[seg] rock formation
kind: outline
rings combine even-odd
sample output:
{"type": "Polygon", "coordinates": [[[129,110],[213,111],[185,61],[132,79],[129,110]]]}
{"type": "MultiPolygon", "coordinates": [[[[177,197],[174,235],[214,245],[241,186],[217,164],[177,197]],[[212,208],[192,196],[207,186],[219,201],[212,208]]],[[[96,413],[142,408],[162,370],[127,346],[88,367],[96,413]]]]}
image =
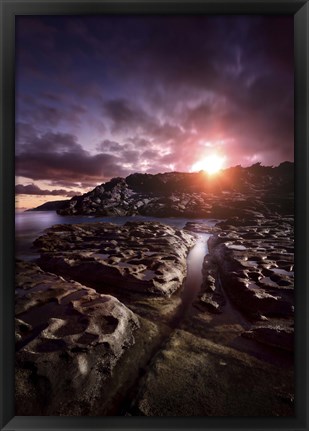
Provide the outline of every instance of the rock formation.
{"type": "Polygon", "coordinates": [[[72,225],[57,225],[47,230],[45,234],[37,239],[34,244],[41,252],[41,257],[38,262],[40,266],[46,270],[72,278],[81,282],[91,283],[99,292],[111,286],[115,289],[150,293],[168,296],[180,288],[186,273],[186,258],[188,251],[193,245],[195,241],[193,236],[181,230],[176,230],[160,223],[148,223],[127,222],[124,226],[118,226],[111,223],[87,223],[72,225]]]}
{"type": "Polygon", "coordinates": [[[289,369],[276,367],[240,351],[219,343],[215,343],[204,337],[194,335],[186,330],[176,330],[172,335],[167,343],[153,361],[149,371],[141,383],[135,402],[130,411],[132,415],[159,416],[226,416],[230,417],[281,416],[293,416],[293,374],[289,369]]]}
{"type": "Polygon", "coordinates": [[[82,214],[100,216],[126,216],[137,215],[167,217],[215,217],[222,218],[242,215],[246,216],[253,212],[259,212],[265,214],[273,212],[290,213],[293,206],[293,163],[285,162],[275,168],[262,166],[257,164],[245,169],[239,166],[227,169],[213,177],[208,175],[204,172],[194,173],[181,173],[173,172],[153,175],[149,174],[133,174],[125,178],[114,178],[110,181],[97,187],[84,195],[74,197],[57,210],[59,214],[66,215],[82,214]]]}
{"type": "Polygon", "coordinates": [[[59,201],[53,201],[47,202],[37,207],[32,209],[28,209],[27,211],[56,211],[61,209],[67,205],[68,205],[69,201],[70,200],[61,200],[59,201]]]}
{"type": "MultiPolygon", "coordinates": [[[[17,414],[37,415],[56,414],[86,415],[98,410],[97,400],[102,397],[104,387],[116,364],[125,351],[135,342],[134,333],[139,326],[139,321],[136,315],[111,295],[103,295],[74,281],[67,281],[56,275],[42,271],[36,264],[19,262],[17,266],[15,323],[16,349],[16,376],[15,381],[17,414]]],[[[104,397],[100,402],[104,404],[104,397]]]]}
{"type": "Polygon", "coordinates": [[[158,222],[128,222],[123,225],[99,222],[55,225],[46,230],[33,244],[41,255],[35,263],[18,262],[16,284],[16,404],[18,414],[53,415],[239,416],[292,416],[294,412],[293,354],[294,348],[294,262],[293,163],[283,163],[277,169],[256,164],[249,168],[230,168],[212,179],[203,173],[193,174],[174,173],[153,175],[135,174],[125,178],[116,178],[86,194],[72,199],[60,210],[59,214],[110,215],[135,215],[222,218],[215,226],[190,220],[183,231],[158,222]],[[187,267],[187,255],[203,233],[211,234],[202,267],[203,279],[200,291],[185,305],[183,293],[187,267]]]}
{"type": "MultiPolygon", "coordinates": [[[[208,241],[209,253],[204,260],[204,282],[196,306],[204,307],[213,312],[223,312],[225,303],[224,292],[249,321],[256,325],[242,336],[287,350],[292,350],[294,327],[294,220],[292,216],[287,217],[268,216],[270,217],[233,218],[217,224],[215,228],[211,229],[214,234],[208,241]]],[[[203,226],[189,222],[186,228],[196,231],[203,230],[203,226]]]]}

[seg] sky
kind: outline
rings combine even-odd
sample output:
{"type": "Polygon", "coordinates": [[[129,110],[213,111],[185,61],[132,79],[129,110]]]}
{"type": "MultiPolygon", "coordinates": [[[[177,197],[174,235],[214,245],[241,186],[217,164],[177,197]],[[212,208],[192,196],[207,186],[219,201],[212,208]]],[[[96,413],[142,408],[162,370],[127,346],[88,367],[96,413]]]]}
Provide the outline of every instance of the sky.
{"type": "Polygon", "coordinates": [[[124,177],[135,172],[154,173],[174,171],[189,172],[202,169],[209,156],[219,159],[223,168],[237,165],[248,166],[258,162],[275,166],[286,160],[293,161],[294,152],[293,123],[294,99],[293,42],[293,16],[225,15],[188,15],[160,16],[98,15],[90,16],[18,16],[16,20],[16,204],[18,209],[37,206],[47,201],[65,199],[87,191],[113,177],[124,177]]]}

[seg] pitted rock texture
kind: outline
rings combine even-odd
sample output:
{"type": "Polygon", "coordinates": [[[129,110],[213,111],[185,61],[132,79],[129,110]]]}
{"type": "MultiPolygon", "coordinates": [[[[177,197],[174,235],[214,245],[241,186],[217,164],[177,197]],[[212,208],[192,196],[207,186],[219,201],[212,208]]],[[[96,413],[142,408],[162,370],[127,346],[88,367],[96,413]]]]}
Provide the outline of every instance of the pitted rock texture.
{"type": "Polygon", "coordinates": [[[193,173],[186,173],[172,172],[154,175],[137,173],[124,178],[114,178],[110,181],[100,185],[91,191],[81,196],[75,196],[56,211],[62,215],[83,214],[101,216],[121,216],[142,215],[146,216],[200,218],[214,217],[223,218],[239,215],[248,216],[253,213],[269,214],[275,212],[285,214],[292,211],[294,194],[293,195],[294,163],[284,162],[275,168],[263,166],[256,164],[246,168],[238,166],[221,171],[214,177],[208,177],[205,172],[193,173]]]}
{"type": "Polygon", "coordinates": [[[16,338],[16,406],[18,415],[64,415],[71,414],[78,415],[97,414],[106,400],[100,399],[101,407],[96,404],[101,395],[105,382],[111,375],[113,369],[126,350],[135,343],[134,333],[139,326],[139,321],[135,314],[114,297],[101,294],[76,282],[66,281],[60,277],[43,271],[34,263],[18,262],[16,268],[15,314],[16,318],[15,334],[16,338]]]}
{"type": "Polygon", "coordinates": [[[34,243],[41,253],[38,263],[43,269],[23,263],[18,273],[23,274],[17,285],[16,322],[16,341],[19,350],[16,357],[17,401],[21,414],[117,415],[176,416],[287,416],[294,415],[293,344],[293,217],[270,215],[266,217],[255,211],[248,216],[229,219],[212,227],[189,222],[185,232],[159,223],[128,223],[123,226],[105,223],[54,226],[34,243]],[[186,273],[186,255],[196,241],[189,231],[213,233],[203,265],[204,280],[201,291],[184,317],[174,327],[172,317],[180,309],[181,293],[172,295],[181,285],[186,273]],[[95,292],[111,292],[115,287],[115,295],[133,311],[113,299],[133,316],[125,321],[136,341],[116,345],[110,357],[106,344],[120,325],[115,326],[116,313],[104,314],[104,309],[112,300],[103,302],[94,298],[112,297],[95,292]],[[79,321],[77,315],[91,308],[80,291],[87,291],[96,312],[89,332],[83,320],[79,321]],[[67,306],[68,318],[66,326],[60,322],[65,319],[60,312],[50,314],[50,310],[67,306]],[[34,329],[31,313],[34,309],[43,311],[32,314],[38,322],[34,329]],[[70,280],[70,278],[94,287],[95,291],[70,280]],[[92,336],[100,333],[98,346],[92,336]],[[77,352],[69,344],[70,340],[77,344],[77,352]],[[73,303],[77,310],[65,303],[66,299],[73,303]],[[52,291],[47,278],[58,290],[52,291]],[[100,324],[104,330],[97,330],[100,324]]]}
{"type": "MultiPolygon", "coordinates": [[[[224,312],[224,298],[223,291],[227,294],[232,302],[250,322],[255,323],[257,326],[245,334],[247,338],[287,350],[292,350],[293,338],[294,306],[294,220],[292,216],[281,217],[270,216],[269,217],[233,218],[219,223],[214,227],[207,229],[215,234],[208,240],[209,254],[205,257],[203,266],[204,282],[196,306],[200,307],[205,306],[209,311],[218,312],[224,312]]],[[[193,231],[203,231],[205,227],[191,222],[186,228],[193,231]]]]}
{"type": "Polygon", "coordinates": [[[56,225],[47,230],[45,234],[37,239],[34,244],[42,253],[38,263],[44,269],[82,282],[91,283],[99,292],[110,286],[115,289],[169,296],[181,286],[186,275],[186,258],[188,251],[195,243],[195,239],[191,234],[160,223],[146,222],[142,223],[128,222],[123,227],[109,223],[87,223],[72,225],[56,225]]]}

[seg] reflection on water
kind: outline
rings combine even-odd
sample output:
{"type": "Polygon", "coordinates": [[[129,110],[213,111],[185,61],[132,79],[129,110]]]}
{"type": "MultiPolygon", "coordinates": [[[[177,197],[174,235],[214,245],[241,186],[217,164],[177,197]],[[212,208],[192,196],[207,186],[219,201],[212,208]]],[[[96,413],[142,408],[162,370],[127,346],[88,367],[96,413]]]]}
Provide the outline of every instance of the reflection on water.
{"type": "Polygon", "coordinates": [[[287,271],[283,269],[279,268],[272,268],[272,271],[277,274],[284,275],[292,277],[294,276],[294,271],[287,271]]]}
{"type": "Polygon", "coordinates": [[[227,248],[233,250],[243,251],[246,250],[246,247],[242,245],[239,245],[226,243],[227,248]]]}
{"type": "Polygon", "coordinates": [[[35,257],[32,247],[33,241],[42,234],[44,230],[56,224],[73,224],[99,222],[109,222],[121,225],[125,224],[128,221],[136,221],[140,222],[145,221],[154,221],[164,223],[176,228],[183,228],[188,221],[193,221],[199,223],[206,223],[212,227],[218,220],[200,219],[172,218],[142,217],[144,216],[120,217],[121,216],[107,217],[79,216],[60,216],[54,211],[31,211],[29,212],[16,212],[15,218],[16,255],[20,258],[28,260],[35,257]]]}
{"type": "Polygon", "coordinates": [[[195,245],[190,251],[187,258],[187,276],[185,281],[183,290],[181,296],[184,306],[189,306],[192,302],[200,290],[203,279],[202,274],[202,269],[204,257],[208,252],[207,242],[211,234],[198,234],[197,241],[195,245]]]}

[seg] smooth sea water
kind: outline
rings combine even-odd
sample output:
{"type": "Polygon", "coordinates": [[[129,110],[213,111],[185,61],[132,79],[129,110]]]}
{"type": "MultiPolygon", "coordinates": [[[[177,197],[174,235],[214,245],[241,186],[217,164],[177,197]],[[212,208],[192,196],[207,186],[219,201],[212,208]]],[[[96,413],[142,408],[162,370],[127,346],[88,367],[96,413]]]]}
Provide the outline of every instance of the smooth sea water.
{"type": "Polygon", "coordinates": [[[77,224],[84,223],[107,222],[122,225],[129,221],[143,222],[144,221],[152,221],[164,223],[179,229],[183,228],[187,222],[191,222],[204,223],[210,226],[214,226],[218,220],[210,219],[197,219],[177,218],[173,217],[169,218],[147,217],[139,216],[119,216],[109,217],[79,216],[60,216],[54,211],[29,211],[27,212],[16,212],[15,221],[16,257],[27,260],[30,260],[38,256],[32,246],[34,240],[44,233],[44,230],[56,224],[77,224]]]}

